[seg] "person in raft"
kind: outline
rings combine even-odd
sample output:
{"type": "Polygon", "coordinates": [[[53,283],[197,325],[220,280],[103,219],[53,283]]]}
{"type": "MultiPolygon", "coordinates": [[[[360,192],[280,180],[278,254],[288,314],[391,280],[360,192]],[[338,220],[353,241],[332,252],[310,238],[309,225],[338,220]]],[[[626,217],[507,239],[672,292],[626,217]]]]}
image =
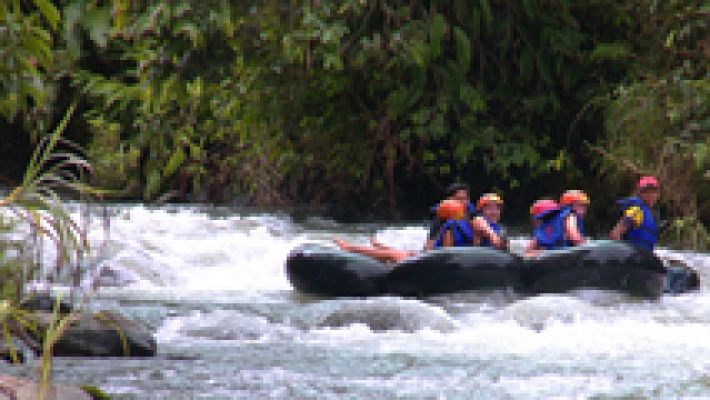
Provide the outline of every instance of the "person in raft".
{"type": "Polygon", "coordinates": [[[585,242],[583,220],[590,202],[588,196],[581,190],[569,190],[561,196],[558,208],[554,208],[540,212],[535,218],[541,223],[534,229],[534,236],[526,248],[525,255],[529,257],[538,256],[542,251],[560,249],[579,245],[585,242]]]}
{"type": "MultiPolygon", "coordinates": [[[[469,217],[475,213],[475,206],[470,201],[470,189],[468,185],[463,183],[453,183],[446,189],[446,200],[457,200],[463,203],[466,207],[466,211],[469,215],[469,217]]],[[[443,225],[447,222],[448,218],[443,220],[438,213],[439,204],[431,208],[432,212],[435,216],[431,224],[425,245],[424,246],[424,250],[430,250],[435,248],[435,245],[441,233],[443,225]]]]}
{"type": "MultiPolygon", "coordinates": [[[[531,222],[534,236],[538,228],[542,223],[542,217],[559,210],[560,206],[555,199],[543,198],[534,202],[530,208],[531,222]]],[[[542,250],[537,247],[537,243],[534,237],[533,240],[529,241],[526,249],[524,253],[527,256],[536,256],[540,254],[542,250]]]]}
{"type": "Polygon", "coordinates": [[[542,198],[534,202],[530,209],[531,221],[532,227],[534,231],[541,223],[541,220],[536,217],[540,216],[542,213],[546,212],[559,209],[560,205],[553,199],[546,198],[542,198]]]}
{"type": "Polygon", "coordinates": [[[659,199],[659,182],[654,176],[643,176],[637,184],[636,192],[636,196],[629,197],[621,199],[617,202],[622,208],[622,217],[610,233],[610,237],[615,240],[623,240],[652,252],[659,238],[659,233],[656,219],[651,209],[659,199]]]}
{"type": "Polygon", "coordinates": [[[473,246],[474,242],[474,231],[469,210],[466,203],[456,200],[444,200],[439,206],[439,210],[445,205],[452,210],[446,216],[448,218],[441,228],[438,237],[433,246],[434,249],[445,247],[450,247],[473,246]],[[447,205],[451,202],[451,206],[447,205]]]}
{"type": "MultiPolygon", "coordinates": [[[[334,239],[339,248],[345,251],[361,254],[372,257],[380,261],[397,263],[414,256],[418,255],[421,251],[409,250],[402,250],[388,247],[373,239],[371,241],[371,246],[363,246],[351,244],[342,240],[334,239]]],[[[468,214],[467,209],[466,202],[450,199],[445,199],[437,207],[437,217],[445,221],[444,227],[449,227],[453,226],[448,222],[461,220],[468,222],[466,219],[468,214]]],[[[435,241],[434,248],[449,246],[454,245],[454,241],[445,238],[447,231],[442,226],[439,239],[435,241]]]]}
{"type": "Polygon", "coordinates": [[[498,223],[500,219],[503,202],[502,198],[494,193],[486,193],[479,198],[476,206],[478,215],[473,218],[471,224],[474,232],[473,239],[473,246],[492,247],[498,249],[508,249],[508,241],[503,238],[501,233],[501,229],[498,223]]]}

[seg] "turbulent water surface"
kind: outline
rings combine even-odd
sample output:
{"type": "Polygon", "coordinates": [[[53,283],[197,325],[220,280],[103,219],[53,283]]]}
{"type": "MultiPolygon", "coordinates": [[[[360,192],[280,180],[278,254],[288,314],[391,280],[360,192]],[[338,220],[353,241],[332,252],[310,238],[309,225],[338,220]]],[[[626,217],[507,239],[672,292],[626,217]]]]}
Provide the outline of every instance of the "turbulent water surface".
{"type": "MultiPolygon", "coordinates": [[[[55,381],[97,385],[117,399],[348,398],[413,399],[526,398],[710,398],[710,255],[659,251],[683,259],[701,272],[702,288],[699,292],[644,302],[612,293],[589,291],[523,298],[504,292],[458,294],[421,300],[393,297],[324,300],[305,297],[292,290],[283,268],[289,250],[303,242],[327,242],[335,236],[365,243],[369,235],[395,247],[420,248],[426,234],[424,226],[341,225],[318,219],[295,222],[286,215],[189,208],[149,209],[141,206],[115,207],[109,241],[101,247],[102,257],[93,279],[104,286],[98,288],[91,307],[117,309],[153,328],[158,342],[158,356],[150,359],[56,359],[54,377],[55,381]]],[[[36,361],[25,367],[8,367],[27,375],[36,373],[36,361]]],[[[518,249],[525,245],[524,238],[512,242],[518,249]]],[[[101,229],[94,229],[97,243],[102,237],[101,229]]]]}

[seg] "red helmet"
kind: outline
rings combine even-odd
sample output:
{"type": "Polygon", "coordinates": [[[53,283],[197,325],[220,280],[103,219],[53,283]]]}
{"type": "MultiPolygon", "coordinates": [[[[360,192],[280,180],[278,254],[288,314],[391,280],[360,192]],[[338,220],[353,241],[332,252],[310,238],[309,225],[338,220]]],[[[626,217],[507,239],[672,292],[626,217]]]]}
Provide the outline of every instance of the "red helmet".
{"type": "Polygon", "coordinates": [[[560,204],[564,206],[569,205],[573,203],[578,203],[589,204],[590,202],[589,198],[586,193],[580,190],[568,190],[561,196],[560,200],[560,204]]]}
{"type": "Polygon", "coordinates": [[[539,199],[533,203],[530,209],[530,215],[536,216],[548,211],[554,210],[559,208],[559,204],[555,200],[549,199],[539,199]]]}
{"type": "Polygon", "coordinates": [[[479,210],[489,204],[493,203],[501,205],[503,204],[503,200],[502,199],[498,194],[494,193],[487,193],[483,195],[479,198],[479,199],[476,206],[479,210]]]}
{"type": "Polygon", "coordinates": [[[648,187],[660,188],[659,187],[659,183],[657,179],[653,176],[644,176],[642,177],[641,177],[637,185],[638,189],[642,189],[648,187]]]}
{"type": "Polygon", "coordinates": [[[465,207],[464,203],[458,200],[447,199],[440,202],[437,209],[437,217],[442,220],[463,219],[465,216],[465,207]]]}

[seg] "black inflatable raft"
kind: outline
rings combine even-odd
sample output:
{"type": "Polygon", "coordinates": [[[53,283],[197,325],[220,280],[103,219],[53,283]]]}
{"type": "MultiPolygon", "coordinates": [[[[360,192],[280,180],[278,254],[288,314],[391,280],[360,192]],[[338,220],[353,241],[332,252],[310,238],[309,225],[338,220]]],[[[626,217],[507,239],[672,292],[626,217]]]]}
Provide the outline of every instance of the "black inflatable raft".
{"type": "Polygon", "coordinates": [[[559,251],[549,251],[538,258],[527,259],[505,252],[487,248],[473,247],[449,248],[427,252],[397,264],[385,264],[368,257],[322,246],[310,244],[297,247],[289,255],[286,262],[287,276],[294,288],[303,293],[325,296],[361,296],[382,295],[423,296],[466,291],[500,289],[513,289],[523,294],[556,293],[585,288],[620,291],[634,296],[656,298],[666,291],[677,293],[697,288],[699,282],[696,272],[690,269],[669,269],[651,252],[622,242],[598,241],[581,246],[559,251]]]}
{"type": "Polygon", "coordinates": [[[380,294],[380,280],[389,273],[392,267],[366,256],[347,252],[327,247],[311,244],[306,244],[293,249],[287,258],[286,265],[287,277],[295,289],[303,293],[330,296],[364,296],[380,294]]]}
{"type": "Polygon", "coordinates": [[[536,258],[525,259],[521,270],[522,290],[529,293],[558,293],[576,289],[588,288],[620,291],[635,296],[657,298],[663,293],[666,285],[666,269],[662,262],[650,251],[621,242],[607,241],[597,241],[585,245],[573,247],[564,250],[548,251],[536,258]]]}

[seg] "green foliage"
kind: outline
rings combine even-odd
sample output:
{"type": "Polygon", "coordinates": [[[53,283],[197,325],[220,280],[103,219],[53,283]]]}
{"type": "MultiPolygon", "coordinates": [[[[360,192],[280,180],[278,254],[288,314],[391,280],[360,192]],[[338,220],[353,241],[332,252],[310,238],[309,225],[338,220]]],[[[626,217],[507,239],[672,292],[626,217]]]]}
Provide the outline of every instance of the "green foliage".
{"type": "Polygon", "coordinates": [[[367,202],[397,208],[401,197],[398,187],[403,179],[449,181],[476,170],[514,188],[522,182],[513,175],[541,176],[550,173],[549,161],[557,158],[560,146],[570,146],[567,128],[589,96],[602,93],[607,66],[621,57],[617,48],[590,47],[597,31],[605,29],[606,20],[580,30],[581,18],[601,6],[513,2],[504,6],[487,2],[435,1],[427,6],[390,1],[372,3],[350,0],[341,2],[302,2],[238,3],[219,1],[200,2],[136,3],[109,14],[109,6],[73,0],[65,5],[64,42],[81,62],[71,73],[90,105],[86,116],[92,139],[88,149],[96,162],[98,180],[133,196],[138,190],[145,199],[153,199],[172,189],[175,196],[195,199],[199,194],[213,199],[246,192],[256,204],[281,204],[285,201],[367,202]],[[119,61],[107,72],[94,59],[119,61]]]}
{"type": "Polygon", "coordinates": [[[70,215],[60,198],[59,191],[71,191],[78,193],[101,195],[100,191],[90,188],[82,180],[90,170],[90,164],[72,152],[56,150],[59,144],[68,144],[61,136],[73,112],[73,106],[56,129],[41,140],[33,154],[22,182],[4,198],[0,198],[0,226],[3,236],[0,240],[0,270],[3,280],[3,299],[17,305],[24,295],[23,287],[26,282],[37,279],[43,279],[42,262],[43,240],[47,239],[55,244],[56,254],[55,268],[58,279],[62,272],[73,259],[89,248],[85,233],[70,215]]]}
{"type": "MultiPolygon", "coordinates": [[[[492,185],[506,192],[534,196],[557,191],[574,181],[576,185],[598,176],[597,154],[589,154],[583,143],[596,144],[619,157],[632,157],[644,169],[653,155],[642,148],[653,143],[622,133],[625,125],[639,131],[663,114],[675,125],[688,120],[687,101],[702,94],[708,60],[701,45],[706,24],[698,1],[544,1],[434,0],[426,2],[344,0],[243,2],[221,0],[156,2],[119,0],[108,2],[69,0],[57,3],[62,15],[54,35],[38,35],[44,47],[16,41],[7,45],[16,52],[35,52],[45,66],[25,73],[42,79],[21,82],[46,82],[34,101],[16,102],[9,91],[0,92],[7,114],[47,115],[53,98],[81,97],[81,120],[71,128],[73,136],[85,144],[95,167],[95,181],[127,197],[140,197],[147,200],[224,201],[237,198],[262,206],[296,203],[327,203],[344,212],[374,210],[390,216],[404,205],[420,206],[436,197],[440,188],[452,180],[476,181],[476,193],[492,185]],[[669,92],[652,107],[640,100],[653,92],[669,92]],[[615,103],[602,111],[596,106],[612,92],[615,103]],[[613,135],[641,145],[620,148],[613,135]],[[59,76],[66,78],[60,94],[53,92],[59,76]],[[421,187],[431,187],[431,196],[422,199],[421,187]],[[646,112],[633,104],[646,104],[646,112]]],[[[13,22],[28,16],[31,27],[51,33],[56,19],[38,1],[20,13],[8,6],[0,17],[13,22]]],[[[675,131],[676,144],[691,153],[699,171],[706,165],[707,144],[682,138],[675,131]]],[[[0,74],[4,80],[20,75],[0,74]]]]}
{"type": "Polygon", "coordinates": [[[26,122],[40,130],[45,128],[42,124],[48,113],[49,101],[54,88],[49,77],[54,65],[54,54],[52,46],[51,28],[55,28],[59,21],[59,10],[48,0],[33,0],[36,9],[23,7],[20,0],[0,1],[0,118],[10,122],[20,113],[26,113],[26,122]]]}
{"type": "Polygon", "coordinates": [[[80,387],[84,392],[88,394],[92,399],[93,400],[111,400],[111,396],[96,386],[84,385],[80,387]]]}

